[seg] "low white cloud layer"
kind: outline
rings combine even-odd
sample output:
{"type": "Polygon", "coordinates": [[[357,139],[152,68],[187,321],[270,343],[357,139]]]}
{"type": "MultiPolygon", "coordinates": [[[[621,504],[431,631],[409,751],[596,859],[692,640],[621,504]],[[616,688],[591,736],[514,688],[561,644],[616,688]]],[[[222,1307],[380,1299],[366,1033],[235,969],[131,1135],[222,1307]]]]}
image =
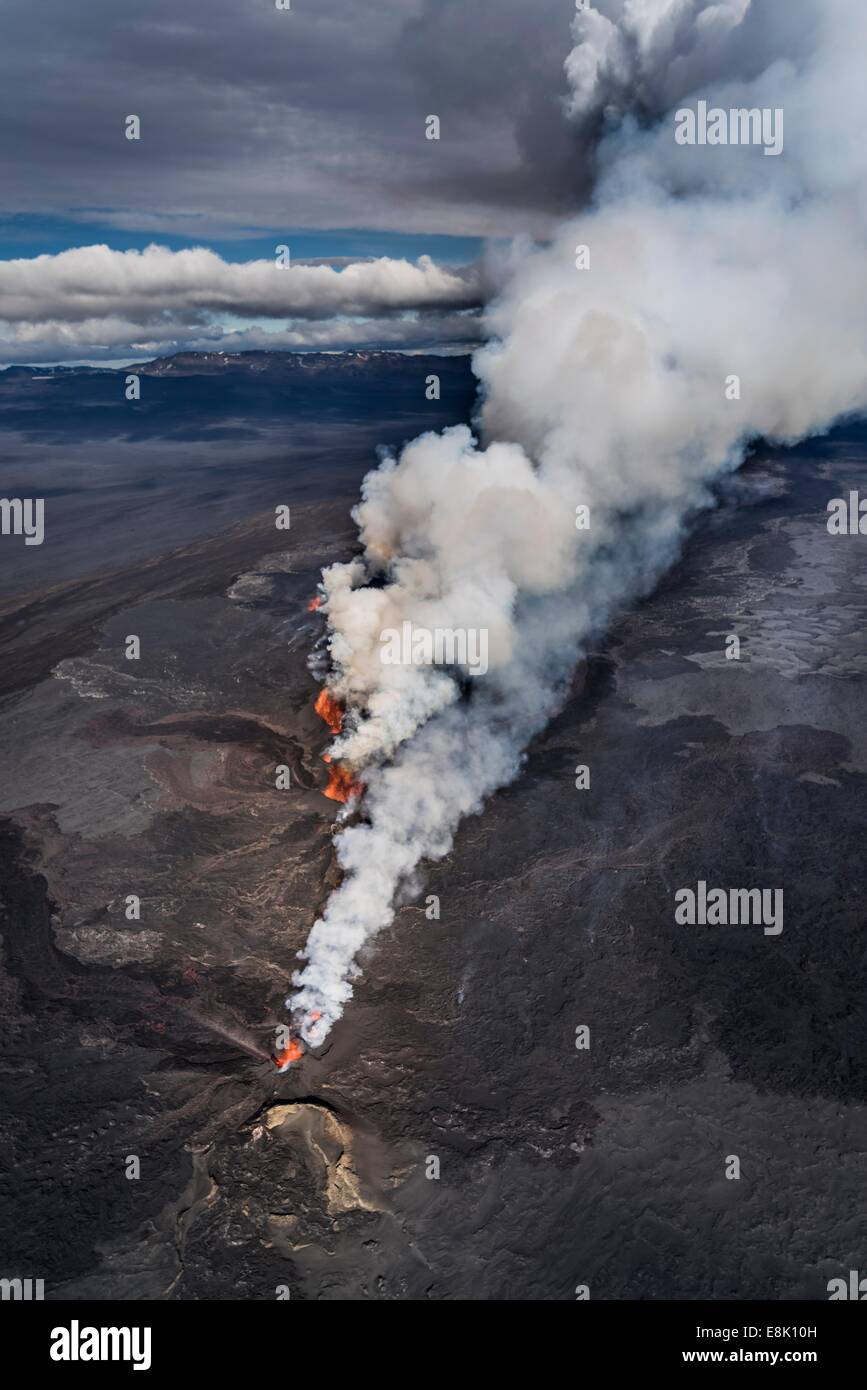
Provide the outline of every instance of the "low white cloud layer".
{"type": "Polygon", "coordinates": [[[40,361],[161,354],[182,350],[215,350],[333,348],[367,345],[412,347],[473,341],[476,332],[468,311],[479,303],[480,287],[476,271],[441,266],[425,255],[414,261],[384,257],[345,264],[279,264],[275,248],[275,259],[233,263],[204,248],[175,251],[154,244],[143,251],[118,251],[99,245],[76,248],[59,254],[0,262],[0,361],[40,361]],[[233,319],[279,321],[270,329],[257,323],[231,327],[233,319]]]}

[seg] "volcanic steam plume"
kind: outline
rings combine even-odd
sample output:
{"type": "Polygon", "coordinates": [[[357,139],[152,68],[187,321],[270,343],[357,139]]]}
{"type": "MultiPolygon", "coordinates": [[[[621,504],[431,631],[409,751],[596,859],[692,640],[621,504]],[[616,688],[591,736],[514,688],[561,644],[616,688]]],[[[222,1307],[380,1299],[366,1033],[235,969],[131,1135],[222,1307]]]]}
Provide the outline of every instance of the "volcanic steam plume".
{"type": "Polygon", "coordinates": [[[857,0],[600,0],[574,20],[575,47],[565,60],[574,98],[567,114],[595,149],[594,201],[542,248],[520,243],[493,263],[499,291],[487,311],[488,343],[473,360],[483,395],[476,438],[464,427],[423,435],[366,477],[356,515],[364,556],[322,574],[332,665],[327,698],[342,710],[331,755],[353,782],[363,780],[362,816],[340,827],[335,843],[344,878],[310,932],[291,1005],[307,1043],[321,1042],[351,997],[360,949],[393,920],[395,893],[414,880],[421,862],[447,856],[459,821],[518,773],[526,744],[561,705],[574,665],[619,609],[649,589],[675,557],[692,517],[713,502],[713,483],[740,465],[750,439],[794,441],[867,404],[867,201],[863,53],[867,39],[867,6],[857,0]],[[770,159],[761,143],[678,143],[677,111],[704,103],[725,113],[765,109],[785,119],[783,152],[770,159]],[[486,631],[489,669],[382,661],[382,634],[408,623],[415,630],[486,631]]]}

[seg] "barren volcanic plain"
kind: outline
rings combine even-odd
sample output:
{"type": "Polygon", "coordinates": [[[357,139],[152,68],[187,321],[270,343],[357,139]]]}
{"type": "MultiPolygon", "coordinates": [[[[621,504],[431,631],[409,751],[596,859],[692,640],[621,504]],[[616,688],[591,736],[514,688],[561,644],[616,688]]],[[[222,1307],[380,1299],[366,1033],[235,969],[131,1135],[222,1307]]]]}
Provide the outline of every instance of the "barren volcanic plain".
{"type": "Polygon", "coordinates": [[[123,403],[122,372],[0,373],[5,493],[46,497],[45,545],[3,540],[0,701],[2,905],[0,1275],[45,1278],[47,1299],[273,1299],[281,1287],[297,1299],[572,1299],[582,1283],[598,1298],[825,1298],[827,1281],[862,1262],[867,1224],[861,1200],[867,1143],[867,968],[861,934],[866,879],[859,865],[867,800],[867,730],[863,724],[867,582],[851,537],[828,543],[825,503],[867,483],[867,431],[853,425],[792,451],[759,449],[694,532],[676,569],[590,654],[561,713],[529,749],[521,776],[461,827],[454,850],[366,953],[354,997],[324,1046],[281,1075],[270,1059],[299,949],[338,875],[331,838],[338,808],[324,796],[328,730],[312,709],[319,687],[309,664],[325,625],[308,607],[322,565],[351,556],[357,540],[349,512],[377,447],[471,417],[474,387],[467,358],[436,358],[443,399],[424,401],[431,358],[377,354],[275,359],[252,353],[244,361],[174,358],[142,368],[142,403],[123,403]],[[697,881],[786,886],[785,928],[676,926],[672,895],[697,881]],[[743,660],[726,661],[725,635],[739,632],[743,660]],[[274,529],[276,505],[292,505],[291,531],[274,529]],[[742,1181],[725,1181],[725,1157],[739,1155],[742,1181]],[[425,894],[440,896],[440,920],[426,919],[425,894]],[[575,789],[576,765],[591,768],[590,790],[575,789]],[[124,657],[129,634],[140,637],[140,660],[124,657]],[[291,787],[275,787],[275,767],[289,766],[291,787]],[[590,1050],[575,1048],[578,1026],[590,1028],[590,1050]]]}

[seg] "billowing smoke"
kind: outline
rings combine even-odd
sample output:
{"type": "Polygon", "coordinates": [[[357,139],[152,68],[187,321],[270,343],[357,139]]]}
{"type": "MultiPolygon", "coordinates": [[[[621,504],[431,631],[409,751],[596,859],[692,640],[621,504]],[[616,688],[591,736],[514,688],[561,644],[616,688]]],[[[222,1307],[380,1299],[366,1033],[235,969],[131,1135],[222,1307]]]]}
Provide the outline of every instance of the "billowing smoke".
{"type": "Polygon", "coordinates": [[[367,477],[357,515],[364,556],[323,575],[333,666],[329,686],[348,708],[343,731],[332,752],[364,780],[363,820],[344,826],[335,839],[344,879],[311,931],[291,1004],[307,1042],[320,1042],[349,999],[359,951],[393,916],[395,895],[414,879],[421,861],[444,858],[462,817],[480,811],[486,796],[518,774],[526,744],[559,707],[578,659],[619,608],[650,588],[676,555],[692,517],[713,501],[713,483],[740,464],[751,438],[793,441],[867,405],[867,289],[861,63],[867,20],[861,0],[603,0],[575,20],[576,46],[567,59],[573,119],[600,130],[594,203],[545,247],[516,246],[501,267],[502,288],[487,313],[488,344],[474,358],[483,396],[479,445],[465,427],[422,436],[367,477]],[[785,150],[773,158],[760,145],[678,145],[674,111],[702,101],[712,108],[767,108],[785,115],[785,150]],[[384,664],[382,633],[409,630],[486,630],[489,668],[482,675],[465,665],[384,664]]]}

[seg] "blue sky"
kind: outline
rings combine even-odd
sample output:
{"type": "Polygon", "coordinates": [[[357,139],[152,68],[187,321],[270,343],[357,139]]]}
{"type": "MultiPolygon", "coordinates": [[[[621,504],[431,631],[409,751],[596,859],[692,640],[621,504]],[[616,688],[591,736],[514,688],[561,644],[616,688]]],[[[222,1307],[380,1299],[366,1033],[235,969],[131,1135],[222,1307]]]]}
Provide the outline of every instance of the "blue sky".
{"type": "Polygon", "coordinates": [[[75,246],[105,244],[115,250],[141,250],[150,244],[158,244],[175,251],[203,244],[231,263],[273,257],[276,244],[289,244],[294,260],[319,257],[342,257],[359,258],[371,256],[405,257],[412,260],[425,253],[444,264],[459,265],[476,261],[482,246],[481,237],[397,232],[369,229],[344,229],[276,228],[270,233],[240,229],[232,236],[182,236],[120,229],[110,223],[57,216],[16,215],[0,217],[0,259],[29,258],[45,254],[56,254],[75,246]]]}

